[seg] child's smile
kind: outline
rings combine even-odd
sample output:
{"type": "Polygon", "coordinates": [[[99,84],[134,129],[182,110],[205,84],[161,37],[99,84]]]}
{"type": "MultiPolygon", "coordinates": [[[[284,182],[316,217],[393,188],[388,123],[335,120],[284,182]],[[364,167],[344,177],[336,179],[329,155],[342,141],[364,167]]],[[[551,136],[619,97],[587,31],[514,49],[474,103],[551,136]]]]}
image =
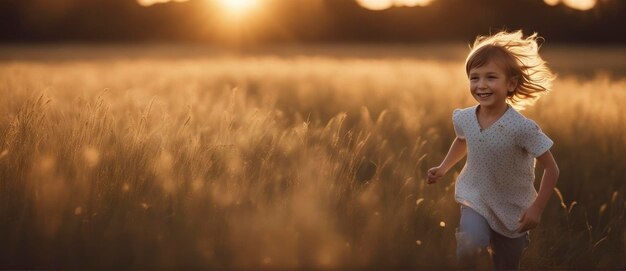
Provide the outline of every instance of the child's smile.
{"type": "Polygon", "coordinates": [[[491,96],[492,95],[494,94],[492,93],[476,93],[476,95],[483,99],[491,96]]]}

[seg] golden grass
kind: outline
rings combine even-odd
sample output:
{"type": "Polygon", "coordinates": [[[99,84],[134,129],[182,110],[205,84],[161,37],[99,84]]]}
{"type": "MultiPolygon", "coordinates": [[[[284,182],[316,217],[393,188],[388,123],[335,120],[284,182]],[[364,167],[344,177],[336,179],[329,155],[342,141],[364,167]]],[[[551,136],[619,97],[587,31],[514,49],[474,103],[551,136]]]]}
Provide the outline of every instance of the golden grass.
{"type": "MultiPolygon", "coordinates": [[[[458,206],[453,200],[455,172],[434,186],[425,186],[424,171],[442,159],[453,137],[451,109],[471,105],[462,68],[463,57],[452,61],[440,51],[426,57],[384,57],[364,50],[355,55],[344,48],[330,53],[298,54],[297,50],[285,55],[271,53],[188,55],[167,47],[155,52],[171,53],[174,57],[160,57],[158,53],[124,55],[124,49],[98,49],[75,57],[38,49],[20,60],[18,56],[0,63],[0,242],[4,248],[0,256],[1,268],[86,267],[125,268],[280,268],[447,268],[454,266],[454,232],[458,222],[458,206]]],[[[524,268],[623,268],[626,239],[624,181],[626,174],[626,112],[621,108],[626,101],[625,75],[597,76],[590,67],[579,80],[578,73],[565,73],[556,80],[553,92],[524,113],[535,120],[556,143],[552,150],[562,170],[557,192],[550,203],[521,263],[524,268]]],[[[574,65],[569,58],[554,57],[555,67],[574,65]]],[[[456,48],[450,54],[462,56],[464,51],[456,48]]]]}

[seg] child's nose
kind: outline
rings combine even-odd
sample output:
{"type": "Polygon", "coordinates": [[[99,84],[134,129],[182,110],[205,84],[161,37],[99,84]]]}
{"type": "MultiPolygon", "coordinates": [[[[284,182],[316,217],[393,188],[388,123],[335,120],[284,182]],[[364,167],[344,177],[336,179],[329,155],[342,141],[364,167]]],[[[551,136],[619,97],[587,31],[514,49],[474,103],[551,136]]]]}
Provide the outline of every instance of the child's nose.
{"type": "Polygon", "coordinates": [[[487,87],[486,80],[482,80],[482,79],[478,81],[478,88],[483,89],[487,87]]]}

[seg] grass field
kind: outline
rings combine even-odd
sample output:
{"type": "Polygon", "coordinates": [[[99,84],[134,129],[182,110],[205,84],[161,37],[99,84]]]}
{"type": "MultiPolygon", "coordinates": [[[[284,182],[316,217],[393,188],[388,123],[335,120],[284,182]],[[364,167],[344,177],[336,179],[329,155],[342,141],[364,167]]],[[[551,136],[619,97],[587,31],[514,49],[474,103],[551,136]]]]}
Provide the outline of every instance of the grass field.
{"type": "MultiPolygon", "coordinates": [[[[0,47],[0,268],[146,268],[341,269],[448,268],[454,266],[455,232],[460,215],[454,199],[454,178],[461,168],[461,163],[436,185],[425,186],[425,171],[440,162],[454,136],[451,120],[452,109],[472,105],[463,68],[465,47],[453,45],[346,47],[290,47],[240,51],[209,49],[196,46],[106,47],[56,46],[52,47],[0,47]]],[[[522,268],[626,268],[626,127],[626,48],[546,47],[545,56],[559,76],[552,92],[523,114],[534,119],[555,142],[552,151],[561,169],[557,190],[544,212],[540,226],[531,232],[531,243],[522,260],[522,268]]]]}

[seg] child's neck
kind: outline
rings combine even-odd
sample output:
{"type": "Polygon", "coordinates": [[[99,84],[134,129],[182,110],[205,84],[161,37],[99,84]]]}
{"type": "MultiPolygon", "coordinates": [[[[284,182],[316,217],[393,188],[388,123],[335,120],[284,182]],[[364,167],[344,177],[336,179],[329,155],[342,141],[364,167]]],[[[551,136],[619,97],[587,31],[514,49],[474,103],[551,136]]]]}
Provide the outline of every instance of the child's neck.
{"type": "Polygon", "coordinates": [[[478,108],[478,114],[487,117],[498,117],[502,115],[508,108],[508,104],[504,103],[502,104],[495,105],[489,106],[483,106],[479,105],[478,108]]]}

